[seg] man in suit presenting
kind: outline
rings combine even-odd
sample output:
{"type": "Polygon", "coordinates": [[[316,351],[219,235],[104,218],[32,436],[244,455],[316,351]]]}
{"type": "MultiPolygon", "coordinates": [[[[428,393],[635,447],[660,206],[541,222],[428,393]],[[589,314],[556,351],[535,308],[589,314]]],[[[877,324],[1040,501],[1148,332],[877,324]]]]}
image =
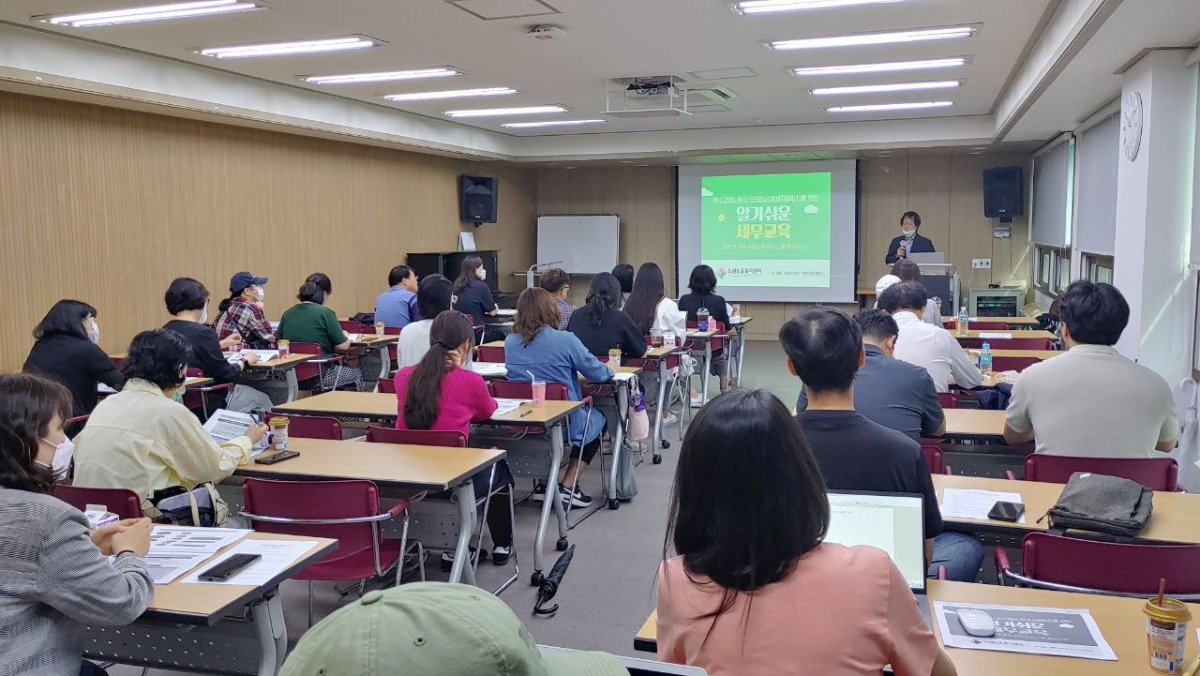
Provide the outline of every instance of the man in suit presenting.
{"type": "Polygon", "coordinates": [[[902,234],[891,241],[885,260],[886,264],[893,265],[897,260],[906,258],[911,253],[931,253],[936,252],[931,240],[918,234],[918,230],[921,224],[921,219],[918,213],[911,211],[903,213],[901,220],[901,226],[902,234]]]}

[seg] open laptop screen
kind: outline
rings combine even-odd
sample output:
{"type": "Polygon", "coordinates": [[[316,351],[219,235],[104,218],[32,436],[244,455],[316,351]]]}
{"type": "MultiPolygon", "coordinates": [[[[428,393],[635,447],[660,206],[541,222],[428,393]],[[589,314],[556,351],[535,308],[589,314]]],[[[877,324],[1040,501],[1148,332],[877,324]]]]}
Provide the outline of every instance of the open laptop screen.
{"type": "Polygon", "coordinates": [[[831,512],[830,526],[826,541],[848,546],[863,545],[874,546],[887,552],[913,591],[923,593],[925,589],[926,564],[925,560],[923,499],[921,495],[897,493],[873,493],[832,491],[828,494],[831,512]]]}

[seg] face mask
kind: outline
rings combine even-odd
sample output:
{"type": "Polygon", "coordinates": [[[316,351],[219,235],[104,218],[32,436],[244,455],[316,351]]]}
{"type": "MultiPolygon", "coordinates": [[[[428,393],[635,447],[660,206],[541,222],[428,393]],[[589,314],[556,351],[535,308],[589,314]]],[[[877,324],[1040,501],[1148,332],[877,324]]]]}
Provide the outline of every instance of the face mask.
{"type": "Polygon", "coordinates": [[[200,323],[204,324],[208,324],[208,308],[207,303],[203,309],[202,314],[200,318],[200,323]]]}
{"type": "Polygon", "coordinates": [[[906,230],[902,228],[902,236],[907,239],[914,239],[916,232],[916,230],[906,230]]]}
{"type": "Polygon", "coordinates": [[[89,340],[94,344],[98,344],[100,337],[100,329],[98,324],[93,324],[93,327],[87,332],[89,340]]]}
{"type": "Polygon", "coordinates": [[[260,302],[263,301],[265,294],[264,290],[260,287],[259,287],[256,292],[257,298],[260,302]]]}
{"type": "Polygon", "coordinates": [[[74,447],[73,441],[69,438],[65,438],[63,442],[56,445],[48,440],[43,438],[46,443],[54,446],[55,450],[50,469],[53,475],[57,478],[65,475],[69,467],[73,457],[74,447]]]}
{"type": "Polygon", "coordinates": [[[173,401],[182,403],[184,396],[185,388],[180,387],[172,394],[171,398],[173,401]]]}
{"type": "Polygon", "coordinates": [[[479,277],[481,281],[482,281],[486,280],[487,276],[487,270],[483,268],[480,273],[479,277]]]}

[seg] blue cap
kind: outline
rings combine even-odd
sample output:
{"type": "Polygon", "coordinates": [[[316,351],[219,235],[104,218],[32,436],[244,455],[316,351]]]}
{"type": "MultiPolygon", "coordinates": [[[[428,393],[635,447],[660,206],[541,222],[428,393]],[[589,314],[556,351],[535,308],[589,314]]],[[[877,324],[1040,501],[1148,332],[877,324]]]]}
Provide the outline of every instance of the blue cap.
{"type": "Polygon", "coordinates": [[[268,277],[255,277],[252,273],[245,271],[234,273],[231,279],[230,288],[230,293],[239,293],[248,287],[253,285],[264,286],[268,281],[268,277]]]}

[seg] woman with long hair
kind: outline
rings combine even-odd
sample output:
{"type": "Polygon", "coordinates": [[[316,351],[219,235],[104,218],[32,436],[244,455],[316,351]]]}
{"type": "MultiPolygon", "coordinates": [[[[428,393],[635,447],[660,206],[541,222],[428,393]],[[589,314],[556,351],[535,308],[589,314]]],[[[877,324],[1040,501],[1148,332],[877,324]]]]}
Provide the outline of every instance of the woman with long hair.
{"type": "MultiPolygon", "coordinates": [[[[402,368],[395,377],[398,406],[397,429],[422,430],[451,430],[461,432],[465,438],[469,438],[471,423],[480,423],[489,420],[497,407],[482,377],[473,371],[463,367],[474,348],[474,336],[470,323],[462,313],[454,310],[444,310],[433,319],[429,333],[429,349],[417,365],[402,368]]],[[[490,469],[472,476],[477,496],[488,495],[495,487],[506,486],[506,491],[497,493],[489,499],[487,521],[493,542],[492,559],[497,566],[506,563],[512,552],[513,534],[509,494],[513,481],[507,465],[502,459],[496,466],[494,479],[490,469]]],[[[453,563],[448,554],[442,560],[453,563]]]]}
{"type": "Polygon", "coordinates": [[[5,673],[102,674],[106,672],[81,659],[88,626],[118,626],[130,624],[146,610],[153,594],[154,583],[143,559],[150,544],[150,520],[131,519],[92,530],[86,517],[77,509],[51,496],[55,481],[67,472],[73,448],[63,429],[63,422],[71,413],[71,396],[65,386],[31,374],[0,374],[0,628],[0,653],[5,673]]]}
{"type": "MultiPolygon", "coordinates": [[[[333,290],[330,278],[323,273],[314,273],[307,278],[300,288],[297,297],[300,302],[282,313],[277,337],[294,342],[317,343],[321,348],[322,356],[328,357],[336,353],[344,354],[356,361],[351,342],[341,327],[335,312],[324,305],[333,290]]],[[[328,366],[324,370],[321,385],[321,389],[332,390],[344,387],[351,387],[355,390],[362,390],[363,380],[362,374],[356,363],[328,366]]]]}
{"type": "MultiPolygon", "coordinates": [[[[624,311],[633,321],[635,326],[643,336],[655,331],[661,332],[668,340],[674,339],[677,345],[683,345],[686,338],[686,316],[672,299],[666,297],[664,277],[661,268],[653,262],[647,262],[641,266],[634,281],[633,290],[625,302],[624,311]]],[[[665,426],[677,421],[678,417],[670,411],[670,406],[665,402],[656,402],[665,426]]],[[[646,380],[658,377],[657,374],[643,374],[642,385],[648,391],[658,391],[646,380]]],[[[684,370],[690,375],[690,365],[684,370]]],[[[691,358],[684,354],[684,360],[691,358]]]]}
{"type": "Polygon", "coordinates": [[[623,357],[641,358],[645,356],[647,345],[644,337],[625,313],[618,309],[622,299],[619,282],[615,276],[609,273],[598,273],[590,282],[585,305],[579,308],[572,314],[567,330],[574,334],[594,356],[607,356],[612,348],[620,349],[623,357]]]}
{"type": "Polygon", "coordinates": [[[472,324],[476,329],[479,342],[489,342],[503,339],[503,335],[494,329],[481,329],[485,324],[485,317],[497,315],[499,309],[493,298],[490,287],[486,284],[487,274],[482,258],[476,255],[465,256],[460,266],[460,273],[454,284],[453,291],[455,296],[454,309],[471,317],[472,324]]]}
{"type": "Polygon", "coordinates": [[[953,676],[956,671],[928,628],[904,577],[884,551],[868,546],[850,547],[824,542],[830,524],[830,510],[822,475],[797,422],[775,396],[763,390],[737,390],[717,398],[700,410],[684,438],[668,510],[668,524],[658,582],[658,659],[703,667],[711,676],[761,676],[788,673],[876,676],[889,664],[897,676],[953,676]]]}
{"type": "MultiPolygon", "coordinates": [[[[577,373],[592,383],[611,380],[612,370],[591,354],[579,339],[571,333],[558,330],[558,311],[549,293],[540,288],[527,288],[519,294],[514,332],[505,339],[505,357],[508,380],[526,382],[531,379],[564,385],[572,401],[582,400],[582,393],[577,373]]],[[[579,507],[590,506],[592,499],[578,487],[578,476],[590,463],[600,447],[605,424],[604,414],[594,409],[578,408],[569,416],[566,441],[571,445],[570,460],[557,488],[559,499],[579,507]]],[[[545,500],[546,487],[535,484],[534,500],[545,500]]]]}
{"type": "Polygon", "coordinates": [[[96,308],[82,301],[64,299],[55,303],[34,330],[35,343],[23,367],[23,371],[41,375],[63,384],[71,393],[72,403],[71,416],[88,415],[95,407],[98,400],[98,384],[102,383],[114,389],[120,389],[124,379],[110,358],[98,345],[100,334],[96,308]]]}

